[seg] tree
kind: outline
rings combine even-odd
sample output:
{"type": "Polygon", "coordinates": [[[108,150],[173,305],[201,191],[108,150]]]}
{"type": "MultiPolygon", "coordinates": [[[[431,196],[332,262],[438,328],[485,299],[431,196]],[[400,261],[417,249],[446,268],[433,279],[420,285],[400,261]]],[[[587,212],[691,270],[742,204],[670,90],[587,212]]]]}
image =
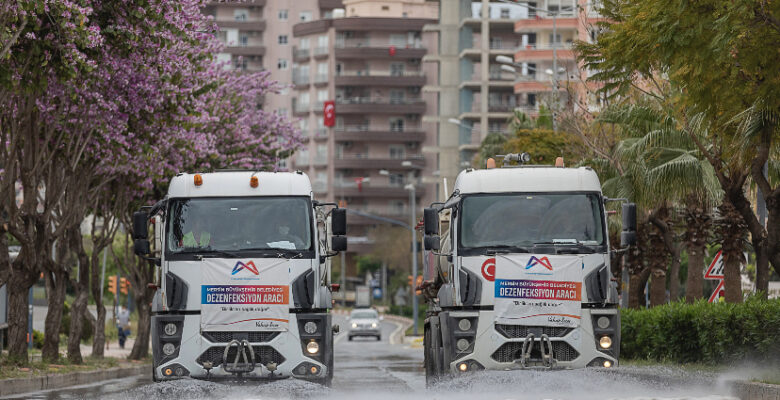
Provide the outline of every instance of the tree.
{"type": "Polygon", "coordinates": [[[780,233],[776,228],[780,223],[780,179],[763,177],[762,170],[768,160],[777,158],[778,118],[780,111],[780,76],[775,69],[780,61],[780,55],[776,50],[780,44],[780,8],[767,0],[741,0],[726,2],[711,0],[681,3],[668,0],[608,0],[599,11],[605,17],[604,30],[597,43],[577,43],[576,49],[585,65],[598,72],[591,79],[605,83],[603,93],[614,96],[624,94],[633,87],[663,102],[658,77],[666,76],[673,87],[685,88],[671,100],[676,107],[690,109],[689,116],[702,114],[708,130],[697,129],[689,119],[680,120],[688,132],[707,132],[704,137],[690,136],[702,155],[711,164],[727,200],[741,217],[750,233],[757,260],[757,289],[766,290],[769,261],[776,271],[780,271],[780,233]],[[760,188],[769,212],[768,231],[758,220],[745,190],[749,178],[760,188]],[[746,116],[746,111],[750,116],[752,129],[738,129],[732,122],[746,116]]]}

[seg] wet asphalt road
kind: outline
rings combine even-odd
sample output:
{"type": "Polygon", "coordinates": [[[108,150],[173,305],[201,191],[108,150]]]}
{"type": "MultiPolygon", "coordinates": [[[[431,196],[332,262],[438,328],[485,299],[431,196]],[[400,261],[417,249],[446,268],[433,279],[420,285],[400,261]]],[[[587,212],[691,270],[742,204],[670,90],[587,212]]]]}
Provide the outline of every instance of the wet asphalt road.
{"type": "Polygon", "coordinates": [[[344,400],[370,399],[375,400],[420,399],[474,400],[543,399],[690,399],[713,400],[730,399],[727,388],[717,376],[689,375],[680,370],[648,367],[607,370],[594,369],[561,371],[496,371],[473,373],[456,380],[446,381],[426,390],[422,362],[422,349],[400,344],[391,344],[389,339],[398,326],[386,320],[382,322],[382,341],[378,342],[373,338],[356,338],[350,342],[346,337],[347,325],[342,317],[334,315],[334,321],[342,326],[342,331],[336,339],[335,374],[332,388],[328,389],[312,383],[289,379],[270,383],[238,385],[186,380],[155,384],[146,376],[113,380],[75,388],[24,394],[13,399],[68,399],[173,400],[220,399],[318,399],[322,398],[344,400]]]}

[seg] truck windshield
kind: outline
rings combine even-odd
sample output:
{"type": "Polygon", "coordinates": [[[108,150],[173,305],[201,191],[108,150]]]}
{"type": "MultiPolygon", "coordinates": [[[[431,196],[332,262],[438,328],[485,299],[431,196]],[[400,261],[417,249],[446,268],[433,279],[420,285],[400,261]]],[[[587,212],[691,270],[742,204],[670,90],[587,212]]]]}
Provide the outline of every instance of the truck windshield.
{"type": "Polygon", "coordinates": [[[460,232],[460,248],[506,248],[517,247],[530,250],[535,244],[560,244],[603,245],[605,242],[600,198],[597,194],[573,193],[548,194],[514,193],[508,194],[473,195],[464,198],[462,205],[460,232]]]}
{"type": "Polygon", "coordinates": [[[308,198],[300,197],[241,197],[239,198],[208,198],[172,199],[169,204],[167,235],[167,249],[170,254],[183,253],[227,252],[234,253],[244,250],[258,251],[267,250],[312,250],[310,206],[308,198]]]}

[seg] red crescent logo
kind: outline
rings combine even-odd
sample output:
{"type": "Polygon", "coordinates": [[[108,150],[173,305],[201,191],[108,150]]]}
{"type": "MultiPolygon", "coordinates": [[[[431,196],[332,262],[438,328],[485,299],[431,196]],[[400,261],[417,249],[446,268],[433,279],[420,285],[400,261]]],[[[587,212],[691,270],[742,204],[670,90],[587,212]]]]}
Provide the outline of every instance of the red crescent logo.
{"type": "Polygon", "coordinates": [[[325,113],[328,118],[331,118],[333,115],[334,109],[334,105],[330,104],[327,104],[325,108],[325,113]]]}
{"type": "Polygon", "coordinates": [[[492,282],[495,280],[495,258],[489,258],[482,264],[481,271],[482,274],[485,279],[492,282]]]}

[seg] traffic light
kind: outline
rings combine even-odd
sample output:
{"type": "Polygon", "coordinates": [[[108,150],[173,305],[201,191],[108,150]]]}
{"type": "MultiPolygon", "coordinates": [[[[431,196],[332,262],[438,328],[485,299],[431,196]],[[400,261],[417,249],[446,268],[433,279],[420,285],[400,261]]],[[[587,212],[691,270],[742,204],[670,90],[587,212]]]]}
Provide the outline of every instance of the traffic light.
{"type": "Polygon", "coordinates": [[[129,283],[127,279],[127,278],[122,277],[120,281],[120,290],[122,294],[128,294],[129,283]]]}
{"type": "MultiPolygon", "coordinates": [[[[417,278],[415,287],[419,287],[422,285],[423,279],[422,275],[418,275],[417,278]]],[[[421,294],[421,290],[416,290],[416,294],[419,295],[421,294]]]]}
{"type": "Polygon", "coordinates": [[[108,291],[114,294],[118,293],[117,292],[117,284],[116,286],[117,277],[115,276],[109,276],[108,279],[108,291]]]}
{"type": "Polygon", "coordinates": [[[414,288],[413,281],[413,277],[412,275],[408,275],[408,285],[413,288],[414,288]]]}

